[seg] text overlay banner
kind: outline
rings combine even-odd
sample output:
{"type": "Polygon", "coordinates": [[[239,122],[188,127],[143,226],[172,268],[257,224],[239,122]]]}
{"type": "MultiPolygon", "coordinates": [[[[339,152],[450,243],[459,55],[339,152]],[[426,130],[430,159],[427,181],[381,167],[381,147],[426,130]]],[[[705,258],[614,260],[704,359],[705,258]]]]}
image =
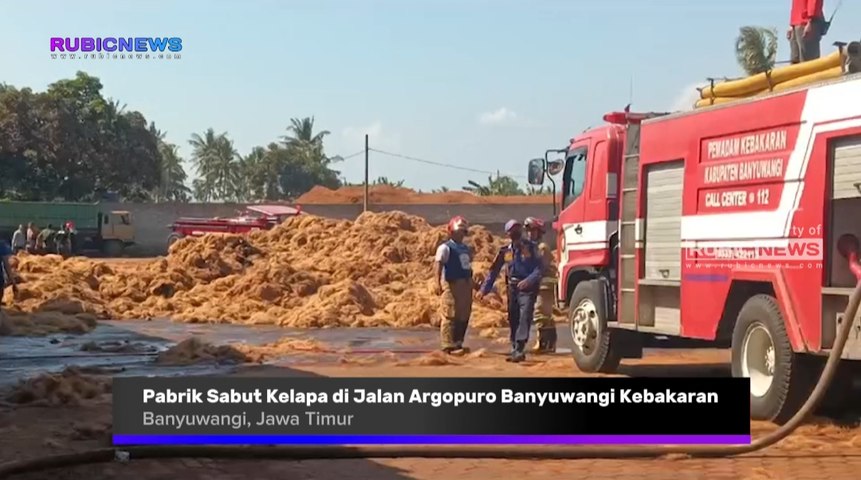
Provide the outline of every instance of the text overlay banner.
{"type": "Polygon", "coordinates": [[[333,378],[329,377],[295,378],[230,378],[216,377],[152,378],[114,378],[114,435],[559,435],[750,435],[748,379],[718,378],[701,379],[587,378],[333,378]]]}

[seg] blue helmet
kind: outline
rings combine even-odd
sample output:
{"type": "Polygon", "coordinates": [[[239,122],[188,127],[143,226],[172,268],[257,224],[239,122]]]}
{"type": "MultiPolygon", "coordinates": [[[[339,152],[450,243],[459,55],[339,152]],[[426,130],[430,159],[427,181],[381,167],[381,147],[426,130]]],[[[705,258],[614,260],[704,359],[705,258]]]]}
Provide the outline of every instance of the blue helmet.
{"type": "Polygon", "coordinates": [[[514,228],[522,226],[521,225],[521,223],[516,220],[512,219],[508,221],[507,221],[505,225],[505,233],[510,233],[514,228]]]}

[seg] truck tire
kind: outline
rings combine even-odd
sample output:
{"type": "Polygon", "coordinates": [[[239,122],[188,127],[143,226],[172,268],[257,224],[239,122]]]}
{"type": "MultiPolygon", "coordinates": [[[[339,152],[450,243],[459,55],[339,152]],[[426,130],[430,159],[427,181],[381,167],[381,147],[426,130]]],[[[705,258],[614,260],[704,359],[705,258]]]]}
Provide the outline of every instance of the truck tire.
{"type": "Polygon", "coordinates": [[[574,343],[572,350],[573,359],[579,370],[588,373],[613,373],[618,369],[621,359],[618,349],[613,342],[614,334],[607,324],[605,291],[600,280],[587,280],[578,283],[569,302],[569,325],[574,343]]]}
{"type": "Polygon", "coordinates": [[[118,257],[122,254],[124,247],[123,243],[118,240],[106,240],[103,246],[103,253],[108,257],[118,257]]]}
{"type": "Polygon", "coordinates": [[[179,240],[183,238],[183,235],[177,233],[174,233],[170,234],[167,240],[167,249],[169,250],[171,246],[179,240]]]}
{"type": "Polygon", "coordinates": [[[752,419],[784,423],[796,413],[812,390],[816,378],[809,375],[810,371],[802,356],[794,352],[786,332],[785,321],[775,298],[769,295],[759,294],[748,299],[739,312],[732,335],[732,376],[750,378],[750,406],[752,419]]]}

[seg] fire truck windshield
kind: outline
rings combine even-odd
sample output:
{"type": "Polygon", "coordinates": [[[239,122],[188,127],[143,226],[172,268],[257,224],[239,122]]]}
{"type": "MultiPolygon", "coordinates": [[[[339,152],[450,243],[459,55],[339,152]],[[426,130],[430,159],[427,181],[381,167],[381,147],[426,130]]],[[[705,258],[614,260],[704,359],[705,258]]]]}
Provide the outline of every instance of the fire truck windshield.
{"type": "Polygon", "coordinates": [[[587,165],[587,147],[572,149],[566,159],[565,169],[563,179],[563,208],[565,208],[580,196],[584,190],[586,177],[587,165]]]}

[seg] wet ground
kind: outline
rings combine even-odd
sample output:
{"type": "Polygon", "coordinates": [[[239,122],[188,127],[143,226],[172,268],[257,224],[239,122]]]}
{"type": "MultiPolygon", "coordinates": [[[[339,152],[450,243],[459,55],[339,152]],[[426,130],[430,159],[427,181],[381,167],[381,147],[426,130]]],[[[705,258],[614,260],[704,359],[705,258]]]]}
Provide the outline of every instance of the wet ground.
{"type": "MultiPolygon", "coordinates": [[[[61,370],[69,366],[101,368],[123,376],[154,375],[164,376],[175,375],[229,373],[237,369],[235,364],[200,364],[177,366],[156,365],[152,362],[158,353],[192,336],[213,344],[238,344],[261,345],[273,343],[285,338],[312,340],[320,343],[325,347],[324,351],[292,353],[267,359],[268,364],[285,366],[312,363],[320,366],[341,364],[346,356],[365,356],[386,353],[402,359],[408,359],[435,351],[438,345],[438,332],[428,328],[404,329],[366,328],[292,329],[269,326],[255,326],[224,324],[194,324],[178,323],[163,319],[145,321],[102,322],[91,332],[79,335],[59,334],[40,337],[0,337],[0,388],[41,373],[61,370]]],[[[472,332],[467,342],[473,350],[482,349],[500,354],[505,353],[507,346],[504,340],[483,338],[472,332]]],[[[565,357],[570,352],[571,340],[566,327],[559,326],[560,345],[556,355],[565,357]]],[[[661,351],[656,349],[646,351],[646,356],[661,351]]],[[[676,354],[684,354],[685,350],[678,350],[676,354]]],[[[692,354],[697,351],[686,350],[692,354]]]]}
{"type": "MultiPolygon", "coordinates": [[[[0,337],[0,388],[26,377],[72,365],[105,368],[117,375],[188,375],[216,373],[263,376],[319,375],[330,376],[580,376],[564,347],[571,345],[567,332],[560,326],[561,352],[551,356],[531,356],[526,364],[514,365],[501,361],[507,346],[504,339],[482,338],[474,331],[468,342],[473,349],[487,348],[490,355],[456,364],[428,365],[400,363],[435,350],[439,339],[434,329],[338,329],[302,330],[220,324],[186,324],[155,320],[135,322],[105,322],[88,334],[35,337],[0,337]],[[264,365],[203,364],[173,367],[155,364],[154,356],[192,335],[214,344],[270,344],[286,337],[321,342],[324,352],[294,352],[270,358],[264,365]],[[343,362],[345,357],[369,357],[391,351],[373,364],[343,362]]],[[[34,480],[45,478],[77,480],[90,479],[238,479],[242,478],[432,480],[448,477],[475,479],[516,477],[543,478],[574,476],[579,479],[662,478],[695,479],[703,478],[764,480],[822,478],[856,478],[861,461],[861,431],[824,422],[811,422],[777,446],[759,454],[732,459],[692,460],[677,457],[649,460],[540,460],[424,459],[277,461],[235,461],[211,459],[147,460],[77,467],[16,477],[34,480]]],[[[110,445],[111,404],[109,397],[77,406],[0,408],[0,461],[85,450],[110,445]]],[[[626,362],[620,374],[641,376],[662,375],[698,376],[727,374],[727,351],[680,350],[646,350],[644,359],[626,362]]],[[[775,427],[756,421],[751,426],[756,437],[775,427]]]]}

